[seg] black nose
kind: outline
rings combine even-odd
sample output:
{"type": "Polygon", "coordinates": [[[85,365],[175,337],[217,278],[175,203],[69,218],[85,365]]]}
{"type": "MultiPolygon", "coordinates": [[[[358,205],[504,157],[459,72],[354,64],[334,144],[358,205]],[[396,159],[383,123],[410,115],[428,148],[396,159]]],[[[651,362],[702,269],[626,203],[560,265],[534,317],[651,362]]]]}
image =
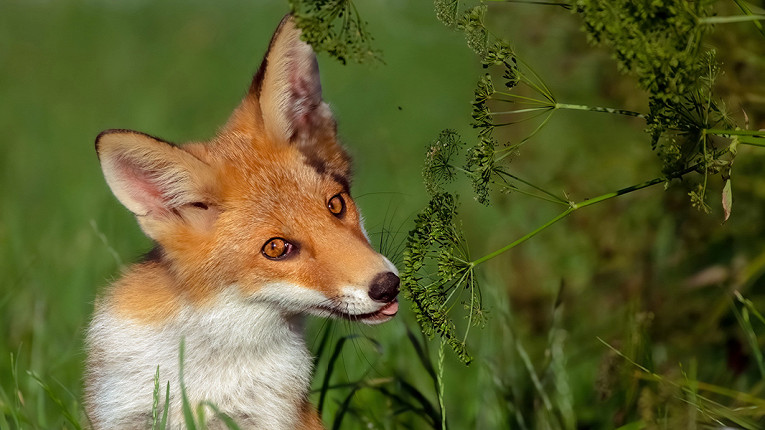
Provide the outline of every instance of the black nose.
{"type": "Polygon", "coordinates": [[[391,272],[384,272],[386,273],[381,273],[375,276],[372,281],[368,293],[370,298],[376,301],[385,303],[390,302],[396,297],[399,291],[399,285],[400,281],[398,276],[391,272]]]}

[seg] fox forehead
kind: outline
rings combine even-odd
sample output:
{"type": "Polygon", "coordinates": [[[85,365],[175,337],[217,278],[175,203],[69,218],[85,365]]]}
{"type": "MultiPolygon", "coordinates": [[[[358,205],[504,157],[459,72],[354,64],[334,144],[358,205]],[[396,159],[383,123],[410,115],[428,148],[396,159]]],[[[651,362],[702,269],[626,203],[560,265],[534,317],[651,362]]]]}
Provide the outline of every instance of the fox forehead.
{"type": "Polygon", "coordinates": [[[311,202],[324,201],[337,194],[350,191],[350,161],[346,154],[342,154],[341,163],[336,162],[331,166],[310,153],[301,150],[293,145],[259,143],[237,151],[233,154],[220,151],[222,145],[218,143],[201,151],[194,145],[183,146],[216,169],[221,209],[231,209],[246,208],[255,216],[265,214],[293,212],[290,208],[299,207],[300,211],[310,210],[311,202]]]}

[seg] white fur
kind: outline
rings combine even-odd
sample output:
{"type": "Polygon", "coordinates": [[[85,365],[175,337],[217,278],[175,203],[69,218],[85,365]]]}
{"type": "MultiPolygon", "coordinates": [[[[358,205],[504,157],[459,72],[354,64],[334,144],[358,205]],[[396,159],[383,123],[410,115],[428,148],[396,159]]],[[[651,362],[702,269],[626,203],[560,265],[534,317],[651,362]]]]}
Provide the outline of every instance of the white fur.
{"type": "Polygon", "coordinates": [[[396,267],[387,257],[383,256],[382,256],[384,263],[390,272],[391,272],[398,276],[399,272],[396,267]]]}
{"type": "Polygon", "coordinates": [[[170,382],[170,428],[183,428],[179,373],[179,344],[185,338],[184,380],[189,400],[194,409],[200,402],[209,401],[233,417],[244,428],[295,429],[310,384],[312,360],[303,340],[299,321],[292,320],[272,305],[248,301],[232,288],[217,300],[201,309],[184,309],[171,321],[160,326],[148,326],[115,317],[108,309],[101,309],[92,322],[87,338],[91,353],[89,371],[89,392],[99,394],[88,399],[91,403],[92,418],[98,428],[145,428],[150,421],[154,373],[159,365],[161,400],[160,406],[164,404],[165,386],[170,382]]]}

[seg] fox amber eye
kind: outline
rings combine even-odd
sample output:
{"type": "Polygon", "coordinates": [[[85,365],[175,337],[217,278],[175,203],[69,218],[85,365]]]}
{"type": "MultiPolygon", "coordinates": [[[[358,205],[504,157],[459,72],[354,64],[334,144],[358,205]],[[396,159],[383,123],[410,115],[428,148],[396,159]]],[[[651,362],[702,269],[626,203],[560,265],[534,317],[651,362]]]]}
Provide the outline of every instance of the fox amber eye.
{"type": "Polygon", "coordinates": [[[284,258],[292,252],[294,248],[292,244],[281,238],[272,238],[263,246],[262,250],[262,254],[267,258],[274,260],[278,260],[284,258]]]}
{"type": "Polygon", "coordinates": [[[346,206],[345,207],[345,202],[343,198],[339,193],[330,199],[327,205],[330,212],[335,216],[340,217],[344,214],[346,206]]]}

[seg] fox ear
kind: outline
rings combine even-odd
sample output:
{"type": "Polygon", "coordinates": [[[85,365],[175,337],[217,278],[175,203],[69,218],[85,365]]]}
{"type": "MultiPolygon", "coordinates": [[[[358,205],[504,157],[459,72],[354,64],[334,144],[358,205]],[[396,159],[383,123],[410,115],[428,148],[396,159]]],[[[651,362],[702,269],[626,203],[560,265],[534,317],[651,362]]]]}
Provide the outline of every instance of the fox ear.
{"type": "Polygon", "coordinates": [[[310,45],[300,40],[301,31],[297,28],[291,15],[287,15],[281,22],[274,34],[267,53],[253,81],[250,91],[259,101],[264,125],[271,138],[303,145],[326,137],[335,138],[335,123],[328,105],[322,101],[322,93],[317,59],[310,45]]]}
{"type": "Polygon", "coordinates": [[[214,178],[211,167],[182,148],[141,133],[127,130],[108,130],[100,133],[96,140],[96,149],[106,181],[114,194],[121,203],[139,218],[139,222],[147,235],[156,239],[151,220],[161,219],[188,205],[205,208],[214,198],[214,178]]]}

